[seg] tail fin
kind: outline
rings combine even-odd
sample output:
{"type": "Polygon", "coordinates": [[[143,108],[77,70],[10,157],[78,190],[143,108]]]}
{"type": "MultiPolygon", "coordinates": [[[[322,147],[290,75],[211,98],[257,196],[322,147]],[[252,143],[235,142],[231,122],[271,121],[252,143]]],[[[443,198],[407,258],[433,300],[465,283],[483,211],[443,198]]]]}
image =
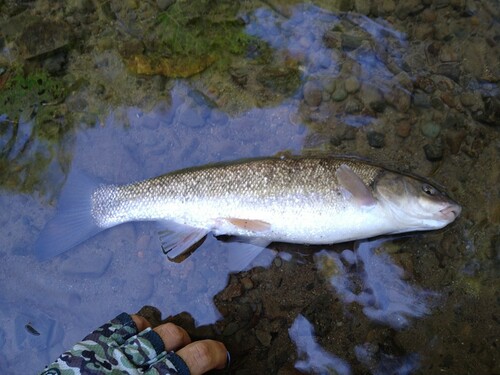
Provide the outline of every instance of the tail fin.
{"type": "Polygon", "coordinates": [[[79,171],[73,170],[70,174],[60,196],[57,212],[55,217],[50,220],[40,234],[34,246],[36,256],[40,260],[47,260],[72,248],[90,238],[106,228],[98,227],[93,218],[91,212],[91,199],[93,191],[98,187],[99,183],[93,180],[79,171]]]}

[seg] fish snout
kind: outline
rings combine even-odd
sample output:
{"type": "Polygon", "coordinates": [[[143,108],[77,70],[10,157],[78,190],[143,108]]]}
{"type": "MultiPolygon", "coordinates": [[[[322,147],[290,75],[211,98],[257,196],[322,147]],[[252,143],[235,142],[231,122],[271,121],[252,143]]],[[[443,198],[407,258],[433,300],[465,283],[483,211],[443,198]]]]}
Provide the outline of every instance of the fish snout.
{"type": "Polygon", "coordinates": [[[454,221],[460,214],[462,210],[462,208],[460,205],[453,203],[454,204],[450,204],[446,207],[440,210],[440,212],[443,216],[444,218],[450,222],[454,221]]]}

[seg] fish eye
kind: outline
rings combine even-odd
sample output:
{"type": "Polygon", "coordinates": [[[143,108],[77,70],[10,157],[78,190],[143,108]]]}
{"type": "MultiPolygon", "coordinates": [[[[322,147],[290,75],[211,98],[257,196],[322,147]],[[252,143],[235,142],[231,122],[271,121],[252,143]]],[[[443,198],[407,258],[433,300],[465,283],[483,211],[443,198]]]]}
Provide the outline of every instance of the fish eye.
{"type": "Polygon", "coordinates": [[[435,188],[428,184],[423,184],[422,186],[422,190],[423,190],[425,194],[432,196],[436,195],[437,194],[437,190],[435,188]]]}

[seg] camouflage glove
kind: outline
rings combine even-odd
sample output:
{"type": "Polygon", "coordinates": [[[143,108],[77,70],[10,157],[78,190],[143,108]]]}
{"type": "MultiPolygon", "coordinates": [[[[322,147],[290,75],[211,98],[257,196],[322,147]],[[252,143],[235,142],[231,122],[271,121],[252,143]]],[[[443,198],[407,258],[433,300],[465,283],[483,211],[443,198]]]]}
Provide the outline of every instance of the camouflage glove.
{"type": "Polygon", "coordinates": [[[88,374],[97,375],[120,374],[128,375],[136,374],[157,375],[170,374],[189,375],[190,371],[183,359],[173,352],[166,352],[161,337],[150,328],[139,333],[136,325],[129,314],[122,313],[87,336],[70,350],[64,353],[40,374],[45,375],[65,375],[88,374]]]}

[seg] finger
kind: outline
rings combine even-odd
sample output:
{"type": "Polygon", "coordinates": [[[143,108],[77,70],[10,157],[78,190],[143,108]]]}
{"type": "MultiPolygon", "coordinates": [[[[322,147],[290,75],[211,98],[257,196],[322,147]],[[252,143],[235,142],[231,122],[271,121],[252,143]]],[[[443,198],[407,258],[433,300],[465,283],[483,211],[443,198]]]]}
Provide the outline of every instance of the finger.
{"type": "Polygon", "coordinates": [[[132,319],[136,325],[137,327],[138,332],[140,332],[146,329],[147,328],[151,327],[151,325],[147,319],[141,316],[134,314],[130,316],[133,318],[132,319]]]}
{"type": "Polygon", "coordinates": [[[166,350],[169,351],[177,350],[179,348],[187,345],[192,342],[187,332],[182,328],[172,323],[166,323],[154,328],[154,331],[160,336],[163,341],[166,350]]]}
{"type": "Polygon", "coordinates": [[[197,341],[186,346],[176,352],[177,355],[182,358],[190,370],[191,375],[199,375],[204,373],[213,369],[221,369],[225,367],[228,359],[227,350],[223,343],[213,340],[200,340],[202,341],[197,341]]]}

